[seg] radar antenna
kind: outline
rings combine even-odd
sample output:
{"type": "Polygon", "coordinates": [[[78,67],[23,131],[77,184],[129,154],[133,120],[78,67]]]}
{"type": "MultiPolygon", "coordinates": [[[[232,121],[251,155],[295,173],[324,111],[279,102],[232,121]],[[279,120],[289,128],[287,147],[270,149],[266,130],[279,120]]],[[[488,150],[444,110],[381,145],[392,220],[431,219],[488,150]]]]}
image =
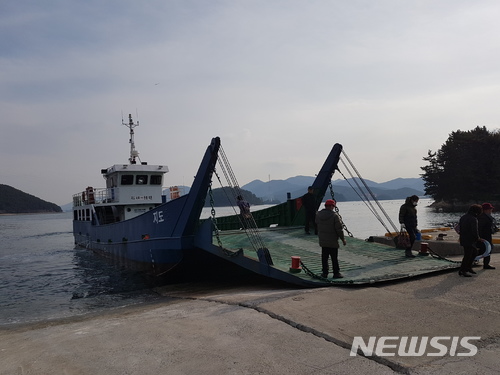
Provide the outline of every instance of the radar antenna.
{"type": "Polygon", "coordinates": [[[130,156],[129,160],[130,164],[136,164],[136,157],[140,160],[139,156],[139,152],[135,149],[134,136],[134,128],[139,125],[139,120],[135,123],[133,122],[131,113],[130,115],[129,113],[129,122],[127,123],[122,120],[122,125],[124,125],[128,127],[130,131],[130,141],[129,139],[130,147],[130,156]]]}

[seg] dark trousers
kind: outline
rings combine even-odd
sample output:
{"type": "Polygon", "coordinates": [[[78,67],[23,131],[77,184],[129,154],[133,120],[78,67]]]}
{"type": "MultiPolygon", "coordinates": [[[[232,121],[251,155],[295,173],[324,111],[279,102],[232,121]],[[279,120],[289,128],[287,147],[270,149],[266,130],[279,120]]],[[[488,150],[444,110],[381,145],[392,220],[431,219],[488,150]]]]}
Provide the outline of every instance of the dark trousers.
{"type": "Polygon", "coordinates": [[[339,274],[340,272],[339,264],[338,259],[338,248],[324,247],[322,247],[322,273],[327,274],[329,269],[329,258],[331,258],[333,269],[333,273],[335,274],[339,274]]]}
{"type": "Polygon", "coordinates": [[[472,269],[472,265],[475,257],[476,257],[478,252],[476,247],[475,247],[471,245],[466,245],[468,246],[463,246],[464,250],[464,254],[461,265],[460,270],[460,271],[465,272],[472,269]]]}
{"type": "Polygon", "coordinates": [[[490,263],[490,259],[491,259],[489,255],[483,258],[483,267],[489,265],[490,263]]]}
{"type": "Polygon", "coordinates": [[[310,224],[312,221],[314,228],[314,233],[317,234],[317,225],[315,221],[316,212],[312,211],[313,212],[307,212],[306,210],[305,232],[308,233],[309,233],[310,229],[310,224]]]}
{"type": "Polygon", "coordinates": [[[413,247],[414,243],[416,239],[416,228],[406,227],[409,237],[410,242],[410,246],[405,250],[411,250],[413,247]]]}

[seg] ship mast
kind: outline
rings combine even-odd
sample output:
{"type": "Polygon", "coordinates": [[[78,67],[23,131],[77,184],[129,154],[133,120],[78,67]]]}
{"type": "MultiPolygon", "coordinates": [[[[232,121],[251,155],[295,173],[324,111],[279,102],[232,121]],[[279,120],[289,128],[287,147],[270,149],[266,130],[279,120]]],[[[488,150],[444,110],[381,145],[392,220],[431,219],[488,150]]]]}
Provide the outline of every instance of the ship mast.
{"type": "Polygon", "coordinates": [[[134,128],[139,125],[139,120],[135,123],[133,122],[131,113],[130,115],[129,113],[129,122],[127,123],[122,120],[122,125],[124,125],[128,127],[130,131],[130,137],[129,141],[130,145],[130,156],[129,160],[130,164],[136,164],[136,158],[139,158],[139,152],[135,149],[134,136],[134,128]]]}

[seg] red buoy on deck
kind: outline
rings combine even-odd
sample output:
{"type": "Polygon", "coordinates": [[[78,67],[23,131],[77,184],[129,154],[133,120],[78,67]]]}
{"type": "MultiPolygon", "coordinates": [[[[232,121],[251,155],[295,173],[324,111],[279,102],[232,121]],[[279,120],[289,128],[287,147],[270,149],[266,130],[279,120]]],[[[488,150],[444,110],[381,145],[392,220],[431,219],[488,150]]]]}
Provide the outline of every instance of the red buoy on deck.
{"type": "Polygon", "coordinates": [[[290,268],[290,272],[294,273],[298,273],[301,272],[300,261],[300,256],[291,256],[292,262],[292,264],[290,268]]]}

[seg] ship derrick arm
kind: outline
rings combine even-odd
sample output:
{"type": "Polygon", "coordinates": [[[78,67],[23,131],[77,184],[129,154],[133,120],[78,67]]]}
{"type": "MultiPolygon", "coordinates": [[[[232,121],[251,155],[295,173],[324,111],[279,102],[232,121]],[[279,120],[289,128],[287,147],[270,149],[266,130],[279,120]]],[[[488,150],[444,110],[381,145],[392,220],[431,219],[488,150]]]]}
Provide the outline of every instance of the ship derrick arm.
{"type": "Polygon", "coordinates": [[[325,195],[331,180],[334,173],[338,168],[338,164],[342,150],[342,145],[336,143],[333,147],[331,151],[319,172],[312,185],[316,199],[316,210],[318,209],[325,195]]]}
{"type": "Polygon", "coordinates": [[[212,140],[205,153],[187,198],[181,214],[179,217],[173,232],[173,236],[183,236],[193,234],[198,223],[202,210],[204,206],[205,200],[215,167],[217,161],[218,153],[220,146],[220,138],[215,136],[212,140]]]}

